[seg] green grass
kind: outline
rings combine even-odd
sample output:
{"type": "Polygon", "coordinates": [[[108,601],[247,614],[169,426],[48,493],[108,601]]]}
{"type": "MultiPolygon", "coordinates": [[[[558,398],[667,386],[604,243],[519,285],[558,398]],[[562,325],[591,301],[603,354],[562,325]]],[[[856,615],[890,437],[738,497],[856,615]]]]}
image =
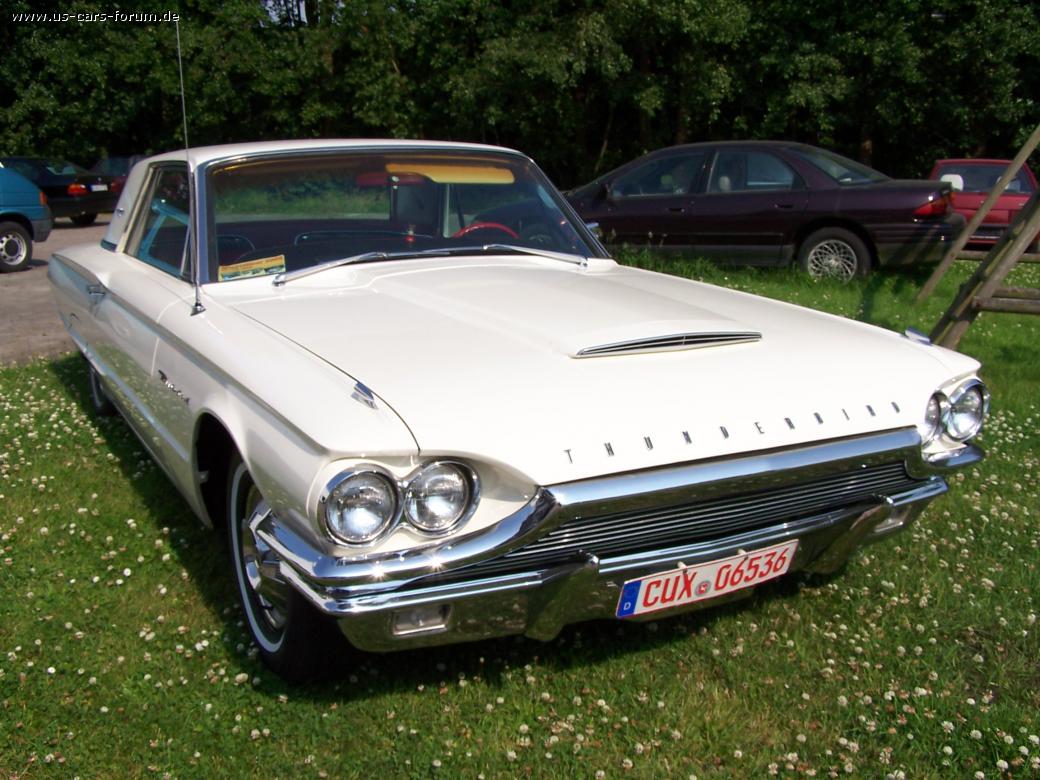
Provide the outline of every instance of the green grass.
{"type": "MultiPolygon", "coordinates": [[[[512,639],[441,649],[347,659],[341,678],[329,684],[293,689],[265,670],[250,649],[232,594],[225,549],[217,537],[202,529],[120,420],[95,420],[87,410],[85,371],[76,356],[0,370],[0,773],[7,777],[245,776],[363,777],[625,777],[974,777],[1040,775],[1040,626],[1038,440],[1039,318],[983,314],[961,347],[981,359],[994,398],[992,419],[982,438],[989,459],[954,479],[951,493],[933,504],[913,531],[859,553],[843,576],[822,587],[772,586],[738,605],[651,624],[593,623],[570,627],[552,643],[512,639]]],[[[911,325],[927,331],[971,267],[959,266],[925,306],[912,303],[923,275],[889,272],[849,286],[811,282],[796,273],[716,268],[699,263],[633,256],[632,261],[902,329],[911,325]]],[[[1040,269],[1025,268],[1014,282],[1038,286],[1040,269]]]]}

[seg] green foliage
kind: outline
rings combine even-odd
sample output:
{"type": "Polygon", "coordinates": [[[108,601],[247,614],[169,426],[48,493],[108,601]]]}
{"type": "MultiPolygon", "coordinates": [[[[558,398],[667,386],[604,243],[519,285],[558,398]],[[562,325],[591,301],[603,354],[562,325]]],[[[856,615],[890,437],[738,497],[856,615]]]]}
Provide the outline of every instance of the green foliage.
{"type": "MultiPolygon", "coordinates": [[[[134,11],[181,13],[190,139],[193,145],[283,137],[390,136],[482,141],[518,147],[534,156],[562,185],[574,185],[653,147],[716,138],[790,138],[828,146],[898,176],[924,176],[936,156],[1011,155],[1040,119],[1037,7],[1003,0],[886,0],[873,4],[831,0],[557,0],[500,4],[485,0],[353,0],[347,4],[326,0],[183,0],[175,4],[145,0],[134,11]]],[[[166,150],[183,144],[173,24],[16,22],[13,13],[97,11],[84,0],[61,4],[8,0],[0,33],[0,82],[6,86],[1,98],[0,152],[58,154],[89,165],[100,155],[166,150]]]]}

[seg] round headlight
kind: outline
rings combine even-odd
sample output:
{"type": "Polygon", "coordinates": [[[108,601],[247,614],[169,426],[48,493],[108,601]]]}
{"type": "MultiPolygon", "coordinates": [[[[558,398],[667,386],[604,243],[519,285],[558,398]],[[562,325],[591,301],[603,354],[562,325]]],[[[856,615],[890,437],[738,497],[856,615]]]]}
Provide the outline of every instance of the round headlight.
{"type": "Polygon", "coordinates": [[[947,435],[957,441],[965,441],[976,435],[981,428],[987,411],[988,401],[986,391],[982,385],[977,383],[969,386],[950,399],[943,423],[947,435]]]}
{"type": "Polygon", "coordinates": [[[344,477],[330,485],[324,501],[325,522],[329,531],[339,540],[353,544],[369,542],[381,535],[397,516],[398,502],[397,489],[388,477],[374,471],[361,471],[344,477]]]}
{"type": "Polygon", "coordinates": [[[437,533],[450,529],[465,515],[470,505],[473,491],[470,479],[459,466],[449,463],[434,463],[425,467],[411,479],[406,489],[404,499],[404,514],[410,522],[422,531],[437,533]]]}
{"type": "Polygon", "coordinates": [[[935,394],[931,396],[926,409],[925,420],[925,426],[926,430],[923,440],[925,445],[935,440],[942,433],[942,408],[939,395],[935,394]]]}

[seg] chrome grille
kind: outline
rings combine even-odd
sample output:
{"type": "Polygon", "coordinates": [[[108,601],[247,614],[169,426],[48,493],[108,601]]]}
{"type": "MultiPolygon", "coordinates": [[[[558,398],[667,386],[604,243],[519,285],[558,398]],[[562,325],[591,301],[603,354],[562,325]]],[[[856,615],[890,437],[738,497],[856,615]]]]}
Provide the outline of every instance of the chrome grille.
{"type": "Polygon", "coordinates": [[[908,475],[902,462],[878,465],[754,492],[713,497],[665,507],[652,507],[569,520],[527,545],[497,558],[424,579],[428,582],[454,581],[531,570],[574,559],[580,552],[604,558],[720,539],[847,507],[879,495],[892,495],[909,490],[921,484],[908,475]]]}
{"type": "Polygon", "coordinates": [[[576,357],[595,357],[619,354],[685,349],[700,347],[718,346],[757,341],[761,339],[761,334],[756,332],[724,332],[722,333],[685,333],[627,341],[583,348],[576,353],[576,357]]]}

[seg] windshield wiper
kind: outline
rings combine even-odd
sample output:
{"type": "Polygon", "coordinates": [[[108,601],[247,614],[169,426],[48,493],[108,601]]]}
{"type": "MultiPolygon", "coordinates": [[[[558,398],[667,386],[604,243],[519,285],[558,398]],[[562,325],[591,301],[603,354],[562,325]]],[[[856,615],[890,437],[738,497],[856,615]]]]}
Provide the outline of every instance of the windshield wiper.
{"type": "Polygon", "coordinates": [[[588,258],[580,255],[564,253],[555,251],[507,244],[487,244],[482,246],[464,247],[451,247],[435,249],[393,252],[379,251],[368,252],[336,259],[288,272],[282,272],[274,275],[273,286],[282,286],[289,282],[328,270],[353,264],[385,260],[433,256],[450,256],[469,253],[509,252],[558,260],[584,267],[588,265],[588,258]]]}
{"type": "Polygon", "coordinates": [[[505,251],[528,255],[538,256],[558,260],[585,267],[588,263],[588,257],[575,254],[565,253],[531,247],[526,247],[515,245],[494,243],[483,245],[480,249],[485,252],[505,251]]]}
{"type": "Polygon", "coordinates": [[[272,285],[281,286],[290,281],[302,278],[328,270],[353,264],[383,260],[428,256],[447,256],[449,252],[442,249],[430,249],[432,250],[391,252],[381,251],[368,252],[327,261],[316,265],[299,269],[289,272],[283,272],[275,275],[272,285]]]}

